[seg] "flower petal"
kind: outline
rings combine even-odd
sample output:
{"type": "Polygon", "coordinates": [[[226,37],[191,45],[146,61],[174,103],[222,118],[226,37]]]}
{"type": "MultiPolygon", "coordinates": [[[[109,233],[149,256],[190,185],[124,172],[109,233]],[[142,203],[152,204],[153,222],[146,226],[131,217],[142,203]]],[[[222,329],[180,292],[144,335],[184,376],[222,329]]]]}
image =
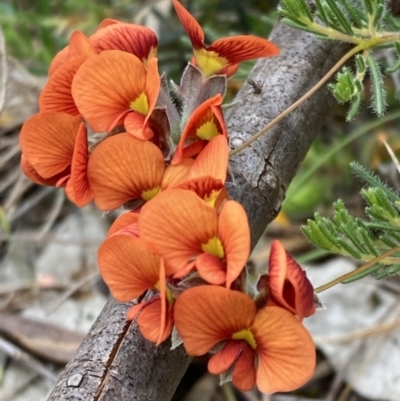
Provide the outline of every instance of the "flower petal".
{"type": "Polygon", "coordinates": [[[218,39],[209,46],[206,50],[216,52],[221,57],[226,58],[229,62],[229,64],[235,64],[243,61],[257,58],[273,56],[279,54],[279,47],[264,38],[248,35],[243,35],[239,36],[235,36],[218,39]]]}
{"type": "Polygon", "coordinates": [[[172,274],[186,267],[193,257],[203,253],[201,244],[205,243],[216,234],[217,226],[217,213],[215,209],[209,206],[194,193],[190,191],[176,189],[170,189],[159,194],[142,208],[139,218],[139,232],[141,237],[148,241],[165,260],[168,275],[172,274]]]}
{"type": "Polygon", "coordinates": [[[145,126],[146,116],[140,113],[132,111],[126,114],[124,121],[124,126],[127,132],[136,138],[142,140],[147,140],[151,139],[154,135],[153,131],[148,127],[145,126]]]}
{"type": "Polygon", "coordinates": [[[187,180],[174,186],[174,188],[177,188],[191,191],[196,193],[201,199],[205,200],[207,204],[211,206],[215,206],[215,201],[219,193],[224,186],[220,180],[207,176],[208,177],[203,177],[187,180]]]}
{"type": "Polygon", "coordinates": [[[72,85],[72,94],[76,104],[80,112],[94,131],[98,132],[109,131],[114,128],[112,124],[118,121],[118,117],[129,109],[132,101],[133,102],[145,93],[146,83],[146,70],[139,58],[131,54],[117,50],[109,50],[89,58],[82,65],[74,77],[72,85]]]}
{"type": "Polygon", "coordinates": [[[107,138],[95,148],[89,159],[88,168],[88,176],[89,182],[94,194],[94,199],[97,206],[102,210],[111,210],[119,207],[129,200],[136,199],[143,199],[143,192],[151,190],[160,186],[164,170],[164,160],[160,149],[155,145],[148,141],[142,141],[137,139],[126,133],[123,133],[107,138]]]}
{"type": "Polygon", "coordinates": [[[219,351],[216,354],[212,355],[208,362],[208,371],[212,374],[218,375],[228,371],[231,367],[237,360],[240,354],[241,350],[243,346],[243,341],[229,340],[225,346],[219,351]]]}
{"type": "Polygon", "coordinates": [[[240,204],[234,201],[226,201],[221,210],[218,220],[218,235],[224,247],[226,257],[227,269],[226,285],[228,289],[234,280],[239,276],[247,261],[250,253],[250,230],[246,212],[240,204]]]}
{"type": "Polygon", "coordinates": [[[72,188],[74,197],[73,201],[77,206],[82,207],[86,205],[93,200],[93,192],[90,187],[87,175],[87,168],[89,156],[88,147],[87,131],[83,122],[81,122],[75,144],[71,167],[71,176],[68,183],[72,188]]]}
{"type": "Polygon", "coordinates": [[[63,112],[75,116],[80,116],[80,112],[76,106],[71,93],[71,87],[73,78],[78,70],[88,57],[86,56],[79,56],[68,61],[58,68],[52,76],[51,76],[43,89],[39,98],[39,108],[41,112],[63,112]]]}
{"type": "Polygon", "coordinates": [[[75,143],[75,139],[79,130],[80,122],[78,118],[60,112],[52,113],[39,113],[34,115],[27,120],[22,127],[20,135],[20,144],[22,151],[30,165],[35,169],[38,174],[44,178],[50,178],[62,172],[71,164],[75,143]]]}
{"type": "Polygon", "coordinates": [[[200,277],[209,283],[215,285],[220,285],[225,283],[226,279],[226,275],[225,266],[220,259],[213,255],[207,253],[203,253],[196,258],[196,269],[199,273],[200,277]]]}
{"type": "MultiPolygon", "coordinates": [[[[227,131],[221,108],[221,106],[223,99],[219,93],[205,101],[199,106],[196,109],[190,117],[183,131],[176,150],[171,162],[172,165],[179,164],[182,157],[183,157],[184,147],[187,146],[186,141],[188,137],[196,141],[206,140],[210,140],[216,136],[219,135],[227,136],[227,131]]],[[[193,143],[188,146],[194,146],[193,143]]]]}
{"type": "MultiPolygon", "coordinates": [[[[137,224],[139,216],[139,214],[134,212],[129,212],[121,215],[115,220],[109,229],[107,236],[109,237],[110,236],[122,230],[128,226],[130,226],[133,224],[137,224]]],[[[138,231],[137,233],[136,237],[137,235],[138,237],[138,231]]]]}
{"type": "Polygon", "coordinates": [[[300,320],[315,313],[316,309],[314,301],[314,292],[313,287],[307,277],[305,272],[284,248],[281,242],[275,240],[271,245],[271,249],[269,261],[269,267],[268,282],[272,299],[277,305],[281,306],[298,315],[300,320]]]}
{"type": "Polygon", "coordinates": [[[69,169],[55,176],[48,178],[44,178],[40,176],[37,172],[27,160],[23,153],[21,156],[21,161],[20,165],[21,169],[25,176],[35,183],[42,185],[55,186],[59,180],[69,174],[69,169]]]}
{"type": "Polygon", "coordinates": [[[166,169],[163,178],[161,186],[163,190],[169,188],[167,187],[172,187],[179,184],[187,179],[190,169],[194,162],[194,160],[189,158],[183,158],[181,163],[175,166],[169,165],[166,169]]]}
{"type": "Polygon", "coordinates": [[[145,91],[149,102],[149,110],[147,114],[146,123],[147,123],[154,108],[156,104],[159,94],[161,85],[161,81],[158,70],[158,60],[154,57],[147,61],[147,71],[145,91]]]}
{"type": "Polygon", "coordinates": [[[160,330],[160,322],[163,317],[163,312],[161,306],[160,297],[156,297],[152,299],[153,302],[147,303],[140,313],[137,320],[141,332],[144,338],[158,345],[167,339],[170,335],[172,331],[174,323],[173,316],[171,311],[166,311],[166,314],[164,316],[165,322],[164,326],[162,330],[160,330]]]}
{"type": "Polygon", "coordinates": [[[242,391],[250,391],[254,386],[256,382],[255,354],[254,350],[246,343],[242,341],[242,346],[241,353],[235,365],[232,378],[232,382],[236,388],[242,391]]]}
{"type": "Polygon", "coordinates": [[[71,35],[69,42],[69,58],[71,59],[76,57],[83,56],[89,57],[93,55],[98,54],[97,53],[89,39],[80,31],[74,31],[71,35]]]}
{"type": "Polygon", "coordinates": [[[251,329],[257,343],[257,352],[259,360],[257,375],[257,385],[260,391],[265,393],[269,393],[293,391],[307,382],[313,374],[315,368],[316,358],[316,351],[311,336],[298,319],[289,312],[282,308],[273,306],[268,306],[258,311],[251,329]]]}
{"type": "Polygon", "coordinates": [[[228,165],[229,149],[227,138],[222,135],[218,135],[212,139],[200,153],[193,164],[190,170],[188,179],[206,176],[210,176],[225,183],[228,165]]]}
{"type": "Polygon", "coordinates": [[[98,255],[98,262],[101,275],[108,286],[114,298],[120,302],[126,302],[138,297],[145,291],[149,289],[154,289],[159,280],[160,264],[161,262],[160,257],[155,254],[147,243],[141,239],[125,235],[114,235],[106,239],[99,248],[98,255]]]}
{"type": "Polygon", "coordinates": [[[141,25],[125,23],[115,23],[115,20],[107,20],[103,21],[96,33],[93,34],[89,39],[92,44],[98,53],[107,50],[120,50],[134,55],[141,60],[146,60],[156,55],[156,52],[158,41],[156,34],[150,29],[141,25]]]}
{"type": "Polygon", "coordinates": [[[183,26],[189,37],[191,42],[194,49],[199,49],[204,48],[204,33],[201,27],[194,17],[176,0],[173,0],[173,4],[180,20],[183,26]]]}
{"type": "Polygon", "coordinates": [[[231,339],[232,335],[239,331],[250,327],[256,313],[256,307],[252,299],[247,295],[240,292],[228,290],[222,287],[212,286],[201,286],[189,289],[183,292],[178,298],[175,304],[175,311],[174,318],[179,333],[182,336],[185,348],[189,355],[199,356],[206,353],[219,342],[231,339]]]}
{"type": "Polygon", "coordinates": [[[48,71],[48,75],[49,77],[65,63],[70,60],[69,55],[69,46],[66,46],[66,47],[59,51],[55,56],[51,62],[48,71]]]}

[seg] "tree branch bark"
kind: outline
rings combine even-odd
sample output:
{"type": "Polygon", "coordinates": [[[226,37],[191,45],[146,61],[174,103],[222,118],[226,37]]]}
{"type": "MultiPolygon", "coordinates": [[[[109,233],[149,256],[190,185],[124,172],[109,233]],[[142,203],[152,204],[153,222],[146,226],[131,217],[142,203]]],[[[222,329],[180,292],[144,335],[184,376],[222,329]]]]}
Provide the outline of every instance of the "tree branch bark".
{"type": "MultiPolygon", "coordinates": [[[[165,401],[171,398],[191,360],[181,347],[171,352],[169,341],[157,347],[142,339],[135,322],[126,322],[125,315],[131,304],[118,304],[111,298],[73,358],[66,367],[48,401],[165,401]]],[[[230,196],[242,203],[248,214],[252,235],[252,244],[256,244],[268,224],[278,212],[287,187],[296,173],[314,138],[329,114],[332,99],[326,89],[322,89],[251,146],[231,160],[231,171],[232,181],[228,186],[230,196]]],[[[253,135],[275,117],[298,99],[322,77],[346,51],[346,46],[329,41],[321,41],[312,35],[295,30],[278,22],[272,31],[271,40],[281,47],[281,54],[274,58],[259,60],[237,97],[238,104],[227,114],[228,130],[232,147],[236,147],[253,135]]]]}

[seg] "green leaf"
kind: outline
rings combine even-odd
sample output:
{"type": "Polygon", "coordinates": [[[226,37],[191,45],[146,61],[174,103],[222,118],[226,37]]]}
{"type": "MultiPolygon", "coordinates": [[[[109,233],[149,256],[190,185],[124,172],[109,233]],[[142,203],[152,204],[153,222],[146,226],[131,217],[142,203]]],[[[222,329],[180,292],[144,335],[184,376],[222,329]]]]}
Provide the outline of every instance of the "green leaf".
{"type": "Polygon", "coordinates": [[[356,65],[358,73],[362,74],[363,73],[365,72],[366,68],[366,66],[365,61],[363,56],[359,54],[357,54],[355,58],[356,65]]]}
{"type": "MultiPolygon", "coordinates": [[[[299,5],[297,0],[282,0],[283,9],[286,9],[291,15],[294,19],[296,19],[302,16],[302,10],[300,6],[299,5]]],[[[280,8],[279,11],[282,12],[282,8],[280,8]]]]}
{"type": "Polygon", "coordinates": [[[299,4],[300,9],[301,7],[302,14],[306,16],[311,23],[314,21],[313,17],[308,5],[305,0],[297,0],[299,4]]]}
{"type": "MultiPolygon", "coordinates": [[[[361,254],[352,247],[344,240],[340,238],[338,240],[340,246],[343,250],[347,252],[348,255],[350,255],[359,260],[362,260],[361,255],[361,254]]],[[[342,254],[344,254],[344,253],[342,250],[342,254]]]]}
{"type": "Polygon", "coordinates": [[[351,121],[357,113],[360,107],[361,101],[361,94],[359,91],[357,94],[353,96],[351,101],[351,105],[346,117],[346,121],[351,121]]]}
{"type": "Polygon", "coordinates": [[[381,73],[378,65],[373,58],[369,55],[367,59],[368,61],[369,69],[371,73],[372,83],[373,105],[374,110],[378,116],[382,116],[384,113],[386,105],[385,98],[385,94],[383,82],[381,73]]]}
{"type": "Polygon", "coordinates": [[[381,188],[389,199],[394,202],[400,202],[399,196],[392,190],[387,187],[382,181],[382,180],[366,168],[354,161],[349,164],[354,173],[362,179],[367,184],[372,187],[377,187],[381,188]]]}
{"type": "Polygon", "coordinates": [[[379,238],[379,239],[382,243],[386,245],[389,249],[392,248],[396,247],[399,244],[397,244],[391,239],[386,235],[384,235],[379,238]]]}
{"type": "Polygon", "coordinates": [[[378,27],[381,23],[382,21],[382,17],[385,10],[385,6],[384,5],[380,3],[381,4],[377,4],[375,11],[374,20],[374,24],[373,22],[374,27],[378,27]]]}
{"type": "Polygon", "coordinates": [[[336,4],[335,0],[326,0],[326,3],[329,5],[330,9],[333,13],[341,25],[345,32],[349,35],[353,36],[354,34],[353,30],[351,26],[348,21],[348,18],[344,15],[340,9],[336,4]]]}
{"type": "Polygon", "coordinates": [[[400,68],[400,58],[390,67],[386,68],[386,72],[390,74],[395,72],[396,71],[400,68]]]}
{"type": "Polygon", "coordinates": [[[355,5],[357,4],[353,4],[349,1],[345,0],[339,0],[340,2],[346,10],[351,17],[354,22],[360,27],[362,27],[366,25],[367,21],[367,19],[365,14],[360,8],[355,5]]]}
{"type": "Polygon", "coordinates": [[[309,219],[307,222],[307,225],[302,226],[301,228],[303,232],[309,239],[309,240],[322,249],[324,249],[330,251],[332,247],[332,245],[328,239],[322,234],[318,226],[315,221],[309,219]]]}
{"type": "MultiPolygon", "coordinates": [[[[291,19],[285,18],[281,21],[284,23],[288,25],[297,29],[298,29],[315,34],[315,32],[311,29],[307,28],[307,26],[302,24],[301,22],[296,22],[291,19]]],[[[327,36],[325,36],[321,34],[320,34],[315,35],[319,37],[322,39],[331,39],[327,36]]]]}
{"type": "Polygon", "coordinates": [[[318,15],[328,28],[330,25],[330,24],[326,14],[322,2],[321,4],[321,0],[315,0],[316,5],[317,7],[318,15]]]}
{"type": "Polygon", "coordinates": [[[358,229],[358,233],[362,238],[364,242],[365,245],[369,251],[369,253],[375,256],[375,257],[379,255],[379,254],[373,243],[373,239],[369,234],[367,230],[363,227],[358,229]]]}
{"type": "Polygon", "coordinates": [[[372,5],[372,0],[364,0],[364,5],[366,10],[369,15],[373,15],[374,11],[373,4],[372,5]]]}

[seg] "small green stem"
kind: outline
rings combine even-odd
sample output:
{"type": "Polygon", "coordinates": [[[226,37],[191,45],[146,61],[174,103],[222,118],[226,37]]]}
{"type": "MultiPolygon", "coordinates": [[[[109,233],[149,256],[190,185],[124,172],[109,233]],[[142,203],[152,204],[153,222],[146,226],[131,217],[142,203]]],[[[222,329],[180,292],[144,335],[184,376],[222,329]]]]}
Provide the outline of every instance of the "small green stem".
{"type": "Polygon", "coordinates": [[[308,25],[308,28],[317,33],[327,36],[331,39],[335,40],[339,40],[345,42],[352,43],[358,45],[360,42],[360,38],[350,36],[334,29],[332,28],[326,27],[315,22],[312,22],[314,23],[308,25]]]}
{"type": "Polygon", "coordinates": [[[324,291],[336,285],[365,271],[382,260],[394,253],[400,251],[400,246],[396,246],[398,247],[393,248],[356,269],[333,280],[323,285],[316,288],[314,293],[319,293],[324,291]]]}
{"type": "Polygon", "coordinates": [[[258,132],[252,137],[241,145],[230,152],[230,157],[238,153],[243,150],[255,141],[271,128],[273,127],[291,112],[301,105],[303,103],[325,84],[330,78],[346,61],[359,52],[365,49],[365,44],[360,44],[352,49],[343,56],[327,73],[320,81],[303,96],[284,111],[275,118],[262,129],[258,132]]]}

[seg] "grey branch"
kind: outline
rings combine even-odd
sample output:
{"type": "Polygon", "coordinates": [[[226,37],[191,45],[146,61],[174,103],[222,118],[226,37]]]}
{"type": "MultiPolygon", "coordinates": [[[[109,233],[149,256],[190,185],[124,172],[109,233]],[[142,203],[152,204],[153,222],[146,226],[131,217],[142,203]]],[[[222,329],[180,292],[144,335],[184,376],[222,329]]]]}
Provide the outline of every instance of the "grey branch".
{"type": "MultiPolygon", "coordinates": [[[[182,347],[170,352],[168,341],[157,348],[140,337],[136,323],[125,322],[125,315],[129,305],[118,304],[110,299],[74,357],[66,367],[49,399],[53,401],[90,401],[94,400],[113,401],[166,401],[171,398],[190,362],[182,347]]],[[[243,204],[248,214],[251,228],[253,245],[258,241],[267,225],[278,212],[287,187],[297,171],[312,141],[329,114],[332,100],[326,89],[322,89],[287,117],[277,126],[231,161],[231,171],[232,181],[229,185],[230,196],[243,204]]],[[[311,35],[278,23],[273,29],[271,40],[282,48],[279,57],[259,60],[237,97],[238,104],[229,113],[227,120],[232,146],[237,146],[254,134],[299,98],[319,80],[340,58],[346,52],[346,47],[330,41],[322,41],[311,35]]]]}

